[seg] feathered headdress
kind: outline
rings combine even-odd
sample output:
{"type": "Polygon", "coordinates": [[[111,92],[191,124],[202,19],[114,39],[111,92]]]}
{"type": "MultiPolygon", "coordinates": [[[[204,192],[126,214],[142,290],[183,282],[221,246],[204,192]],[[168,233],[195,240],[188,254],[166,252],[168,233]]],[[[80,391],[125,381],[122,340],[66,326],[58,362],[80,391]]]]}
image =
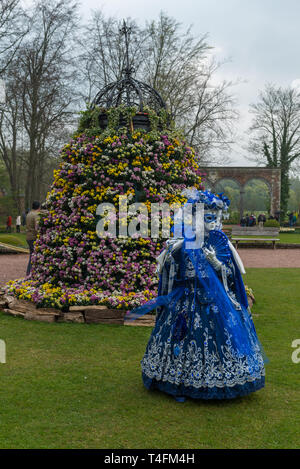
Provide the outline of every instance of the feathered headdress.
{"type": "Polygon", "coordinates": [[[185,189],[182,193],[183,196],[187,197],[187,203],[204,203],[204,210],[219,210],[226,211],[230,205],[230,201],[223,193],[215,194],[209,191],[199,191],[195,188],[191,188],[189,189],[185,189]]]}

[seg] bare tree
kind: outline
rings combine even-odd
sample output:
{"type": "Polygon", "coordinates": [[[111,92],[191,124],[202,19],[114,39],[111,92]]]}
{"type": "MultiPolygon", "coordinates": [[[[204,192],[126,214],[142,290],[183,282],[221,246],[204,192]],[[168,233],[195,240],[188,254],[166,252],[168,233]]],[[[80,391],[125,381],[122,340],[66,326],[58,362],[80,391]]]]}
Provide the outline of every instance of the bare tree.
{"type": "Polygon", "coordinates": [[[25,14],[24,10],[20,6],[20,0],[1,0],[0,5],[0,76],[2,75],[13,59],[24,37],[28,31],[28,28],[24,28],[24,23],[22,20],[25,14]]]}
{"type": "MultiPolygon", "coordinates": [[[[127,19],[127,24],[132,29],[130,45],[130,66],[134,70],[136,78],[149,84],[160,93],[167,105],[177,125],[183,129],[190,144],[193,144],[201,155],[203,160],[207,159],[212,150],[229,146],[232,138],[232,122],[237,116],[234,99],[231,94],[232,83],[224,82],[213,86],[212,81],[220,64],[208,59],[212,49],[208,44],[206,35],[196,39],[192,34],[191,27],[184,31],[178,22],[164,13],[160,13],[158,20],[149,22],[143,27],[138,26],[131,18],[127,19]]],[[[120,78],[124,67],[124,39],[120,32],[122,25],[114,18],[106,19],[101,12],[95,12],[89,25],[89,34],[85,33],[88,39],[83,43],[85,64],[82,70],[83,81],[86,91],[84,98],[88,101],[102,88],[109,83],[120,78]]]]}
{"type": "Polygon", "coordinates": [[[44,195],[46,186],[49,182],[49,171],[66,131],[74,119],[73,113],[77,94],[76,85],[74,38],[76,32],[77,12],[77,3],[71,0],[50,0],[46,3],[38,0],[23,19],[24,29],[28,32],[10,60],[3,75],[6,83],[7,91],[6,105],[0,114],[0,156],[4,162],[9,175],[12,195],[18,204],[20,191],[25,192],[25,204],[28,208],[34,199],[39,199],[44,195]]]}
{"type": "Polygon", "coordinates": [[[250,129],[252,135],[249,144],[249,149],[253,155],[252,159],[271,168],[281,168],[281,207],[284,214],[286,212],[289,195],[289,173],[293,165],[300,160],[300,92],[290,87],[286,88],[277,87],[273,85],[267,85],[264,91],[260,93],[258,102],[251,105],[251,111],[254,115],[252,125],[250,129]]]}
{"type": "Polygon", "coordinates": [[[216,84],[214,80],[216,73],[222,64],[216,62],[211,55],[212,49],[207,42],[207,34],[198,39],[193,36],[190,27],[184,32],[180,23],[161,12],[157,21],[153,21],[147,25],[148,39],[147,48],[150,52],[144,61],[146,70],[145,75],[152,86],[158,90],[165,100],[177,125],[182,128],[184,133],[190,144],[196,148],[201,156],[201,160],[206,163],[212,161],[212,154],[214,150],[222,149],[222,159],[224,162],[224,149],[228,150],[232,142],[233,132],[233,122],[238,116],[235,106],[235,101],[231,93],[233,83],[224,81],[216,84]]]}
{"type": "Polygon", "coordinates": [[[236,102],[232,92],[233,83],[225,80],[219,83],[214,83],[214,75],[221,66],[212,59],[202,66],[202,74],[196,79],[194,88],[189,100],[189,107],[186,112],[182,116],[182,126],[190,144],[199,150],[201,156],[201,160],[208,165],[213,161],[213,155],[220,152],[222,164],[228,160],[228,153],[232,144],[234,143],[234,122],[239,116],[236,106],[236,102]]]}
{"type": "MultiPolygon", "coordinates": [[[[82,66],[79,72],[81,74],[82,82],[81,94],[86,102],[90,102],[98,91],[110,83],[119,80],[125,67],[125,47],[123,34],[121,33],[122,25],[116,18],[110,17],[106,19],[101,11],[94,11],[88,29],[80,41],[82,49],[81,60],[82,66]]],[[[130,45],[130,67],[137,72],[143,59],[142,54],[142,33],[135,21],[129,18],[127,22],[128,27],[134,31],[130,45]]]]}
{"type": "Polygon", "coordinates": [[[26,162],[25,199],[27,204],[31,204],[32,200],[40,198],[40,182],[45,170],[46,161],[49,156],[47,148],[47,142],[52,133],[68,124],[68,119],[72,114],[71,104],[73,103],[76,93],[74,89],[74,68],[72,64],[72,37],[76,27],[76,4],[71,0],[52,0],[46,3],[41,1],[37,2],[32,12],[30,33],[23,42],[15,58],[19,65],[14,78],[18,84],[22,114],[22,122],[27,136],[28,152],[26,162]]]}
{"type": "Polygon", "coordinates": [[[207,54],[211,49],[206,42],[206,35],[196,40],[191,34],[191,27],[186,31],[182,31],[181,25],[174,19],[161,12],[157,21],[153,21],[146,25],[145,33],[144,64],[140,71],[151,86],[153,86],[163,97],[175,119],[180,118],[182,114],[185,114],[189,107],[189,100],[191,91],[194,87],[195,81],[202,74],[201,65],[207,54]]]}
{"type": "Polygon", "coordinates": [[[6,81],[6,101],[5,108],[2,108],[0,112],[0,156],[6,168],[9,178],[11,193],[17,208],[20,209],[20,194],[22,190],[22,177],[21,177],[24,166],[21,143],[22,139],[20,136],[22,129],[22,115],[20,105],[20,97],[17,82],[11,77],[15,74],[12,73],[13,66],[12,62],[8,67],[10,74],[6,81]]]}

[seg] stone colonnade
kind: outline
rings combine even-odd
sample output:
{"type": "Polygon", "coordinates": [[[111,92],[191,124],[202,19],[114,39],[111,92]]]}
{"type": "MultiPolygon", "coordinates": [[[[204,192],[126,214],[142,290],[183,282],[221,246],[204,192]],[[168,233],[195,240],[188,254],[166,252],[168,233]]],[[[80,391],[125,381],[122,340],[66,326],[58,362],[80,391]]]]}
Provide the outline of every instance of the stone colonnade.
{"type": "Polygon", "coordinates": [[[270,210],[270,214],[274,216],[280,213],[280,202],[281,180],[281,170],[277,168],[247,167],[204,167],[202,171],[206,174],[205,178],[206,184],[214,192],[217,183],[224,179],[229,179],[235,181],[238,185],[240,189],[240,217],[242,217],[244,210],[244,204],[245,184],[253,179],[259,179],[264,181],[267,185],[269,189],[271,202],[270,210]]]}

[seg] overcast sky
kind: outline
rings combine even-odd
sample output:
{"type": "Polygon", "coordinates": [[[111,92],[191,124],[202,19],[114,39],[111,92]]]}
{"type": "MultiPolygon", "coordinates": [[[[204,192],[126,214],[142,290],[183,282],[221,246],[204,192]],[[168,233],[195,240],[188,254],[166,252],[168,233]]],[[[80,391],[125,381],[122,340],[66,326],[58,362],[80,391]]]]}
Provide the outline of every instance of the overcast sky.
{"type": "Polygon", "coordinates": [[[246,131],[251,121],[249,113],[249,104],[256,101],[260,90],[262,90],[267,82],[282,86],[295,85],[300,86],[300,0],[146,0],[85,0],[80,3],[83,19],[88,19],[92,9],[101,9],[106,16],[114,16],[121,19],[131,17],[139,23],[143,24],[146,20],[157,19],[161,9],[186,27],[193,25],[192,34],[201,36],[207,33],[209,44],[215,47],[215,53],[218,60],[231,60],[221,67],[218,78],[236,81],[241,80],[240,84],[233,88],[238,99],[241,116],[238,128],[240,133],[239,142],[234,148],[232,155],[232,165],[254,165],[245,159],[242,147],[246,140],[246,131]]]}

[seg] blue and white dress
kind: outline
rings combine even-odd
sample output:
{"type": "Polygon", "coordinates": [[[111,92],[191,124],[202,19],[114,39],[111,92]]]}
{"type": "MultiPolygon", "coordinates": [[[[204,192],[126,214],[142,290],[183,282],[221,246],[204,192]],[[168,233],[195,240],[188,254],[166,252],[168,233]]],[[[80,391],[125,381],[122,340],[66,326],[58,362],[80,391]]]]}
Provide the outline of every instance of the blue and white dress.
{"type": "Polygon", "coordinates": [[[216,230],[206,243],[211,249],[214,238],[218,240],[218,246],[223,245],[219,271],[215,270],[206,258],[203,249],[189,250],[185,248],[185,241],[178,243],[166,254],[160,277],[158,297],[143,308],[143,313],[156,307],[157,311],[156,323],[147,346],[145,354],[141,362],[143,383],[149,389],[157,389],[172,395],[203,399],[228,399],[246,395],[263,387],[265,383],[265,370],[262,348],[258,340],[248,304],[244,286],[236,256],[225,234],[216,230]]]}

